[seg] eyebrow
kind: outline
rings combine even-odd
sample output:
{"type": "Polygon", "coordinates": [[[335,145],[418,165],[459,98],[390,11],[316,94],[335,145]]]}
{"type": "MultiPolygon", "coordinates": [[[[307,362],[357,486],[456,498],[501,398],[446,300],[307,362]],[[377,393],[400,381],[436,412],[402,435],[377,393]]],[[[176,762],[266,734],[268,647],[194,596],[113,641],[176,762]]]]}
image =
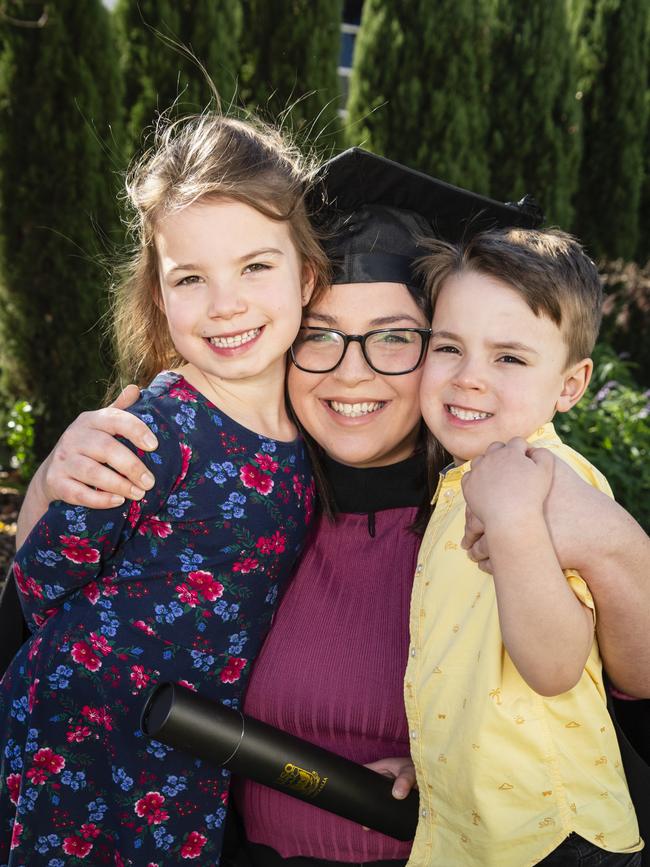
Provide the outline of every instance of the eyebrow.
{"type": "MultiPolygon", "coordinates": [[[[269,247],[254,250],[239,257],[238,262],[243,263],[259,256],[264,255],[275,255],[284,256],[283,251],[277,248],[269,247]]],[[[203,266],[193,263],[183,263],[176,265],[165,273],[167,276],[179,271],[197,271],[202,270],[203,266]]]]}
{"type": "MultiPolygon", "coordinates": [[[[538,351],[528,345],[515,341],[508,341],[506,342],[491,342],[489,345],[492,349],[522,352],[538,355],[538,351]]],[[[448,339],[458,342],[462,342],[462,338],[457,334],[442,330],[432,331],[431,339],[434,340],[438,338],[448,339]]]]}
{"type": "MultiPolygon", "coordinates": [[[[425,327],[414,317],[409,314],[394,315],[374,318],[367,323],[371,328],[379,328],[391,326],[397,323],[402,323],[406,320],[413,323],[414,327],[425,327]]],[[[338,318],[327,314],[306,311],[305,318],[313,319],[333,328],[337,328],[338,322],[338,318]]]]}

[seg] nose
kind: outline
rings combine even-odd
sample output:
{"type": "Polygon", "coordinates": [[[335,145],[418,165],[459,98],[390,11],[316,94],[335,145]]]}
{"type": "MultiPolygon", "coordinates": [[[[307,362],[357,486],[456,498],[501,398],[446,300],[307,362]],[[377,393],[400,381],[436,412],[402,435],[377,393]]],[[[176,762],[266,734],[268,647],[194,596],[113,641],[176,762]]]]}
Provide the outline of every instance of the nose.
{"type": "Polygon", "coordinates": [[[452,381],[453,385],[459,389],[484,391],[486,387],[486,380],[484,366],[477,360],[465,355],[460,359],[458,364],[455,369],[452,381]]]}
{"type": "Polygon", "coordinates": [[[360,343],[356,341],[352,341],[348,345],[343,358],[337,368],[330,374],[343,384],[350,386],[363,382],[372,380],[376,375],[374,371],[369,366],[364,358],[360,343]]]}
{"type": "Polygon", "coordinates": [[[215,280],[210,282],[208,289],[208,316],[211,318],[218,318],[229,319],[240,313],[244,312],[247,308],[245,300],[236,281],[231,281],[223,279],[215,280]]]}

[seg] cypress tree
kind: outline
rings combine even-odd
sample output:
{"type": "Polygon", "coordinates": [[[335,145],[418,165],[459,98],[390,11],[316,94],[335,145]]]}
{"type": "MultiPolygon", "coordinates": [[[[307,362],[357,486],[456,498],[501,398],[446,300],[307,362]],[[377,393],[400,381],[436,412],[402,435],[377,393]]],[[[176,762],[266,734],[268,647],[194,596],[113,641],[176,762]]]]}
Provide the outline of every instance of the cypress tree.
{"type": "Polygon", "coordinates": [[[237,95],[240,66],[241,0],[118,0],[114,13],[117,32],[120,38],[121,60],[125,83],[125,102],[127,113],[127,137],[130,154],[140,146],[143,135],[156,121],[159,113],[171,111],[172,115],[201,112],[211,101],[215,88],[224,111],[237,95]]]}
{"type": "Polygon", "coordinates": [[[304,141],[324,149],[334,147],[339,130],[338,110],[341,106],[337,72],[342,14],[342,0],[245,0],[243,51],[245,60],[243,72],[243,98],[247,106],[260,116],[288,127],[304,141]]]}
{"type": "Polygon", "coordinates": [[[572,198],[576,188],[579,163],[580,140],[579,131],[579,104],[575,97],[576,87],[573,48],[565,0],[496,0],[492,45],[492,82],[491,86],[489,152],[492,196],[504,200],[517,200],[526,193],[532,194],[543,208],[547,221],[569,228],[572,223],[572,198]]]}
{"type": "Polygon", "coordinates": [[[113,125],[119,128],[118,106],[120,101],[115,52],[108,13],[99,0],[61,0],[39,4],[29,0],[14,0],[11,7],[12,18],[24,25],[43,14],[40,26],[24,26],[5,20],[2,25],[3,47],[0,63],[0,343],[3,397],[9,404],[20,398],[31,402],[37,417],[35,444],[37,458],[45,455],[67,423],[82,409],[95,405],[106,389],[107,364],[100,351],[102,314],[105,309],[105,276],[99,262],[116,221],[114,156],[116,148],[113,125]]]}
{"type": "Polygon", "coordinates": [[[413,0],[407,4],[399,0],[366,0],[356,44],[348,107],[348,137],[349,141],[455,184],[462,185],[483,193],[490,191],[486,149],[487,115],[486,104],[489,86],[489,26],[486,0],[439,0],[434,5],[427,0],[413,0]]]}
{"type": "Polygon", "coordinates": [[[576,231],[597,257],[632,258],[637,249],[640,193],[643,175],[643,152],[646,122],[645,96],[648,70],[648,14],[646,0],[577,0],[575,7],[579,77],[578,86],[582,96],[583,120],[583,151],[576,202],[576,231]]]}

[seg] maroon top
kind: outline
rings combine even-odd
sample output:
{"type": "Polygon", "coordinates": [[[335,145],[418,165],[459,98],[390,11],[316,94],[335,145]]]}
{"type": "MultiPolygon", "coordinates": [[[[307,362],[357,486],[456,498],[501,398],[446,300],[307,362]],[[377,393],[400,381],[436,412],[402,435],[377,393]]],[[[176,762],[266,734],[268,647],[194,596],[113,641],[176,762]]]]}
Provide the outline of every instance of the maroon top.
{"type": "MultiPolygon", "coordinates": [[[[407,659],[410,593],[420,539],[408,529],[418,510],[413,506],[363,514],[341,514],[333,524],[322,518],[275,616],[273,626],[251,674],[245,705],[248,714],[362,764],[388,757],[410,755],[403,699],[403,677],[407,659]]],[[[233,783],[233,795],[250,841],[272,847],[284,857],[302,856],[347,862],[407,858],[412,844],[398,841],[273,790],[246,780],[233,783]]]]}

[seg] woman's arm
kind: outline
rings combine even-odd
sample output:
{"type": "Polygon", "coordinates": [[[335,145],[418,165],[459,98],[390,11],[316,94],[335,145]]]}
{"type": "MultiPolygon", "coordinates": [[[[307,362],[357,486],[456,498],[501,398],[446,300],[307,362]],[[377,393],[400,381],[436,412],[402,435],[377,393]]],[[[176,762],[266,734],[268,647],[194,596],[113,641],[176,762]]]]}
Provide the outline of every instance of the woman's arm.
{"type": "Polygon", "coordinates": [[[552,484],[554,465],[552,454],[540,449],[528,457],[525,452],[520,455],[517,486],[505,485],[500,463],[509,459],[503,449],[491,460],[489,484],[474,498],[473,509],[484,525],[490,551],[503,642],[515,666],[532,689],[545,696],[558,695],[574,687],[582,675],[593,641],[594,625],[593,612],[583,604],[573,591],[558,562],[544,517],[544,502],[552,484]]]}
{"type": "MultiPolygon", "coordinates": [[[[614,685],[624,692],[639,697],[650,697],[650,538],[626,511],[607,496],[582,480],[565,462],[556,459],[551,489],[545,504],[545,518],[560,565],[564,568],[576,568],[587,582],[597,609],[597,636],[606,670],[614,685]]],[[[497,451],[505,450],[499,461],[505,484],[515,487],[520,484],[519,460],[531,448],[520,439],[506,445],[495,444],[465,477],[463,485],[469,509],[464,546],[485,571],[492,571],[489,545],[480,520],[471,510],[473,502],[486,488],[497,451]]]]}
{"type": "Polygon", "coordinates": [[[157,439],[140,418],[123,411],[139,398],[139,389],[131,384],[120,395],[115,402],[105,409],[81,414],[62,435],[54,449],[36,472],[29,486],[17,523],[16,543],[19,548],[53,500],[62,500],[68,503],[94,509],[112,508],[121,504],[127,499],[141,499],[154,483],[154,478],[142,461],[126,446],[114,438],[117,434],[145,452],[157,448],[157,439]]]}

